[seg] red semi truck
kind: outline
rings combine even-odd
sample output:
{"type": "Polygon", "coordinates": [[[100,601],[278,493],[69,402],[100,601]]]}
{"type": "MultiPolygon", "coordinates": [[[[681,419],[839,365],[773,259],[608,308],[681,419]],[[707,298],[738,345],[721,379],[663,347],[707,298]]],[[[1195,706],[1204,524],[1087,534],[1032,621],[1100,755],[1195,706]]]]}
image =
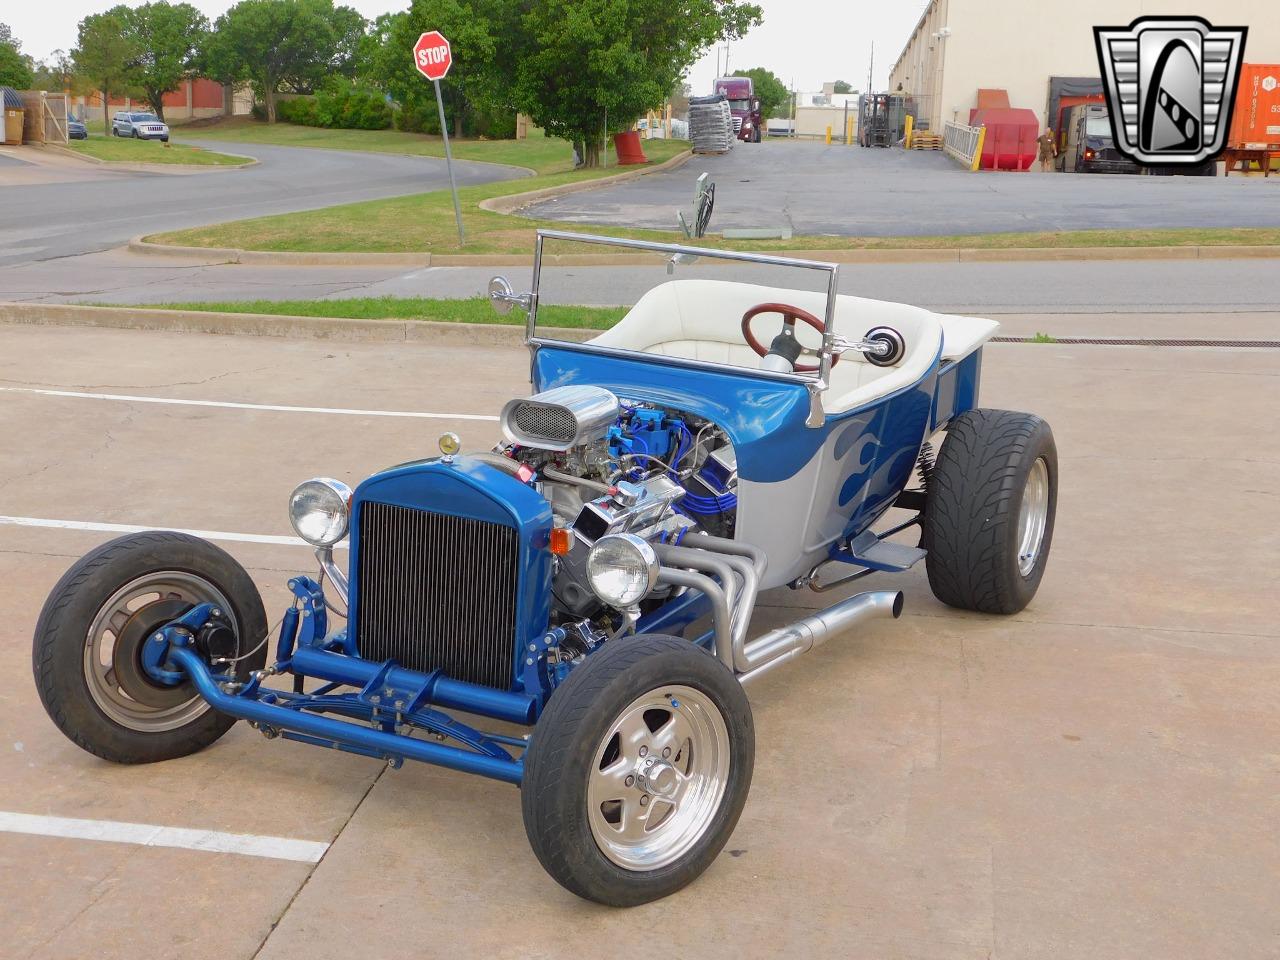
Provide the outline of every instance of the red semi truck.
{"type": "Polygon", "coordinates": [[[723,77],[715,80],[712,94],[723,94],[728,101],[733,121],[734,132],[737,139],[746,142],[760,142],[763,134],[763,119],[760,109],[760,100],[755,97],[752,78],[747,77],[723,77]]]}

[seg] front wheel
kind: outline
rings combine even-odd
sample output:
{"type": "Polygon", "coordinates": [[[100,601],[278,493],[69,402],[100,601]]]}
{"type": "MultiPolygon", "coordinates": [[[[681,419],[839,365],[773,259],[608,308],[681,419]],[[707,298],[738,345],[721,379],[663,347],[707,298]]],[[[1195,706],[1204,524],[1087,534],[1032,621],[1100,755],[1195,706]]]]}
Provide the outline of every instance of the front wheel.
{"type": "Polygon", "coordinates": [[[67,737],[91,754],[119,763],[145,763],[185,756],[212,744],[234,724],[234,718],[214,712],[189,681],[167,686],[153,679],[142,666],[142,647],[158,629],[204,602],[222,611],[233,635],[234,673],[242,682],[265,662],[267,624],[260,595],[245,570],[225,551],[199,538],[167,531],[124,536],[99,547],[77,562],[54,587],[38,619],[33,646],[33,667],[38,693],[49,716],[67,737]]]}
{"type": "Polygon", "coordinates": [[[648,635],[611,642],[590,657],[557,689],[539,721],[525,761],[522,806],[527,835],[538,860],[557,882],[580,897],[613,906],[633,906],[668,896],[696,879],[718,855],[737,823],[748,794],[754,761],[754,732],[748,700],[733,673],[708,653],[679,638],[648,635]]]}
{"type": "Polygon", "coordinates": [[[1050,550],[1056,512],[1058,465],[1053,433],[1044,419],[1028,413],[973,408],[952,421],[928,483],[923,529],[928,579],[935,596],[949,606],[988,613],[1013,614],[1025,608],[1039,588],[1050,550]]]}

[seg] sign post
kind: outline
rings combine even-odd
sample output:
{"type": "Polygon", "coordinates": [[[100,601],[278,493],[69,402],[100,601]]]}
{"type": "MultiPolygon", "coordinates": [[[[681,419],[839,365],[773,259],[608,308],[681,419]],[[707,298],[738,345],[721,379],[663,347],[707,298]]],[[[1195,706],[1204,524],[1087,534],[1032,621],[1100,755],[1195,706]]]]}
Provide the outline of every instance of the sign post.
{"type": "Polygon", "coordinates": [[[451,48],[446,38],[436,30],[421,34],[413,49],[415,68],[433,82],[436,97],[457,226],[460,245],[465,245],[465,237],[453,168],[447,123],[443,106],[440,82],[448,73],[452,63],[451,48]]]}

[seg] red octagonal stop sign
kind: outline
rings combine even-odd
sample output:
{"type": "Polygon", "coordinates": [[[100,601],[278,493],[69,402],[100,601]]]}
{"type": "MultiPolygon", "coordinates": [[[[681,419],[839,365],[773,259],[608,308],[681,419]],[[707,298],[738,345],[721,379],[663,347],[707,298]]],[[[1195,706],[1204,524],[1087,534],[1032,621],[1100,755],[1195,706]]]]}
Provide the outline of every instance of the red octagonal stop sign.
{"type": "Polygon", "coordinates": [[[445,78],[452,64],[452,58],[450,44],[444,36],[436,30],[421,34],[413,49],[416,69],[429,79],[436,81],[445,78]]]}

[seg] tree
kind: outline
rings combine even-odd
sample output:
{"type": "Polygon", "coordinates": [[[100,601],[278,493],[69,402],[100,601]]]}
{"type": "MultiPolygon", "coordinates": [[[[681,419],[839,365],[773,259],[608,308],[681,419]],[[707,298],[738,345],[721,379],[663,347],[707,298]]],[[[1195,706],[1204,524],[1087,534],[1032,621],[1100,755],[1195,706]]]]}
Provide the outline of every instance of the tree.
{"type": "Polygon", "coordinates": [[[65,51],[58,49],[53,51],[48,58],[37,65],[33,82],[35,89],[59,91],[71,91],[75,77],[73,62],[70,55],[65,51]]]}
{"type": "Polygon", "coordinates": [[[744,70],[738,70],[732,75],[752,78],[754,94],[760,101],[762,118],[766,118],[789,115],[790,94],[780,78],[763,66],[744,70]]]}
{"type": "Polygon", "coordinates": [[[447,117],[452,123],[455,136],[461,136],[477,117],[503,105],[501,74],[496,65],[501,54],[499,36],[495,28],[504,16],[493,0],[413,0],[407,12],[380,18],[373,30],[382,38],[372,58],[370,73],[378,77],[377,85],[410,111],[435,113],[434,88],[415,68],[411,51],[419,36],[430,29],[439,30],[450,42],[454,63],[441,89],[447,117]]]}
{"type": "Polygon", "coordinates": [[[34,80],[33,73],[34,65],[30,57],[21,53],[21,43],[13,35],[11,30],[7,24],[0,23],[0,86],[7,86],[19,89],[28,89],[33,87],[34,80]]]}
{"type": "Polygon", "coordinates": [[[205,51],[205,61],[210,75],[225,82],[249,81],[266,106],[268,122],[276,122],[276,95],[284,87],[296,93],[309,93],[332,75],[351,76],[356,70],[366,22],[352,7],[334,6],[332,0],[242,0],[218,19],[205,51]]]}
{"type": "Polygon", "coordinates": [[[849,94],[853,92],[852,86],[847,81],[839,80],[833,84],[833,93],[838,94],[849,94]]]}
{"type": "Polygon", "coordinates": [[[701,53],[722,38],[738,39],[763,18],[759,7],[741,0],[525,0],[522,11],[510,4],[515,23],[499,31],[513,105],[530,116],[550,134],[585,144],[585,165],[599,166],[600,140],[612,131],[624,129],[646,110],[658,108],[701,53]]]}
{"type": "Polygon", "coordinates": [[[134,54],[125,64],[129,84],[140,90],[156,114],[163,120],[163,98],[194,73],[209,26],[207,18],[190,4],[183,2],[172,5],[164,0],[156,0],[132,9],[126,8],[122,15],[125,37],[134,54]]]}
{"type": "Polygon", "coordinates": [[[104,115],[104,132],[109,134],[111,129],[109,98],[130,92],[127,64],[137,56],[133,40],[126,35],[126,22],[130,8],[120,5],[100,14],[91,15],[80,22],[77,45],[71,54],[76,74],[86,86],[101,95],[104,115]]]}

